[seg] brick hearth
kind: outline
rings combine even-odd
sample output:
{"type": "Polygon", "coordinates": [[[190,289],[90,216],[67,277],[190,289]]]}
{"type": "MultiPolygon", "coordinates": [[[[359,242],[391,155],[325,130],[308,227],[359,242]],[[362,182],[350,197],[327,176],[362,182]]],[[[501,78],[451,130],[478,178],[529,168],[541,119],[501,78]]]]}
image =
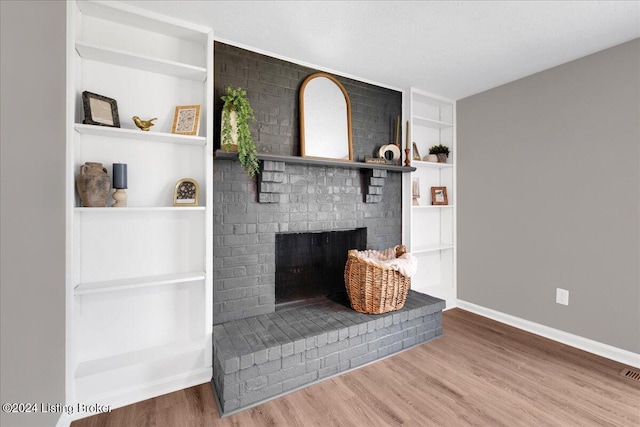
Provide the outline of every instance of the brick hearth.
{"type": "Polygon", "coordinates": [[[445,301],[410,290],[404,309],[398,311],[379,315],[369,315],[356,312],[348,306],[348,301],[333,301],[326,298],[319,298],[279,308],[272,313],[225,323],[214,326],[214,374],[213,381],[221,413],[227,415],[316,382],[442,336],[442,311],[445,306],[445,301]]]}

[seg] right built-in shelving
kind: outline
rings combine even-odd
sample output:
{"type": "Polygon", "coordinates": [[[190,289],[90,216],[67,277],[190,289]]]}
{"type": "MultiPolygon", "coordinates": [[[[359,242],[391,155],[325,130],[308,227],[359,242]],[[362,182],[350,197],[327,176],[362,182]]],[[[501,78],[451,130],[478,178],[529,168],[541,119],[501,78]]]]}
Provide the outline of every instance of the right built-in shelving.
{"type": "Polygon", "coordinates": [[[406,119],[409,123],[409,139],[412,143],[411,158],[411,166],[415,167],[417,171],[403,175],[403,237],[410,250],[418,259],[418,272],[412,279],[412,289],[424,293],[446,300],[448,309],[454,307],[457,295],[456,288],[456,130],[455,122],[456,112],[455,101],[428,93],[412,87],[404,92],[404,110],[406,119]],[[426,160],[430,147],[441,144],[446,146],[451,150],[446,163],[431,162],[426,160]],[[432,187],[444,187],[446,191],[446,204],[442,204],[444,195],[438,188],[437,201],[432,196],[432,187]]]}

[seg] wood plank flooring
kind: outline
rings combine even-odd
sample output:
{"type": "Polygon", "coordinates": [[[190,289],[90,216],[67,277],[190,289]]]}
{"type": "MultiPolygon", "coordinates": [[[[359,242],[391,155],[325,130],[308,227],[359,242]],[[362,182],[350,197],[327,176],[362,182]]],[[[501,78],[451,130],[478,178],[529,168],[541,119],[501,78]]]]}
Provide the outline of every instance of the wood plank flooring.
{"type": "Polygon", "coordinates": [[[640,383],[618,376],[624,365],[554,342],[459,309],[452,309],[443,314],[444,334],[442,338],[223,419],[219,416],[210,384],[205,384],[73,422],[71,427],[176,427],[331,426],[359,427],[374,426],[640,426],[640,383]]]}

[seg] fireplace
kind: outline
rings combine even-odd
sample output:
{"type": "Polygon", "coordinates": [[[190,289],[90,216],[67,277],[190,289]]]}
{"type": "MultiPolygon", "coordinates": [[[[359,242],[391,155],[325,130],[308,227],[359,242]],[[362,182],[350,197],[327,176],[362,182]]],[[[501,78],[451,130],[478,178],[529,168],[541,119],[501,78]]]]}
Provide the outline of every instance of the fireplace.
{"type": "MultiPolygon", "coordinates": [[[[347,297],[333,297],[345,292],[343,273],[349,248],[382,250],[402,243],[402,181],[400,173],[371,173],[355,168],[323,163],[310,158],[287,163],[287,159],[299,156],[298,89],[302,78],[316,70],[217,42],[214,46],[216,61],[214,97],[222,95],[228,83],[251,87],[254,111],[259,122],[256,127],[258,151],[272,160],[263,160],[259,180],[248,180],[244,169],[232,156],[216,158],[213,164],[212,196],[213,200],[213,381],[221,414],[227,415],[436,338],[442,334],[441,313],[443,301],[410,290],[403,310],[377,315],[358,313],[350,308],[347,297]]],[[[340,77],[341,82],[351,95],[354,164],[362,162],[390,140],[390,130],[402,110],[402,92],[340,77]]],[[[221,103],[215,103],[215,116],[220,118],[221,103]]]]}
{"type": "Polygon", "coordinates": [[[299,233],[277,233],[275,241],[275,301],[277,305],[323,296],[332,297],[339,297],[345,294],[344,273],[348,250],[353,249],[361,250],[366,249],[367,239],[367,228],[357,228],[351,230],[299,233]]]}

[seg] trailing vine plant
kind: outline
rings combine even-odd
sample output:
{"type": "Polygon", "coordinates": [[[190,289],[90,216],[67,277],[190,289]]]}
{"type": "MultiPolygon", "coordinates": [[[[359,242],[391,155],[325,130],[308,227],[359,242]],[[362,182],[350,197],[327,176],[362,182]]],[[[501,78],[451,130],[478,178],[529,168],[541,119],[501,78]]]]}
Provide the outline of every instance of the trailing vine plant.
{"type": "Polygon", "coordinates": [[[226,94],[220,98],[224,101],[223,111],[228,113],[222,115],[221,140],[222,147],[225,151],[229,151],[234,143],[232,134],[233,132],[230,116],[232,111],[236,112],[237,124],[237,148],[239,160],[245,169],[249,177],[254,178],[259,172],[259,161],[257,157],[257,151],[249,127],[249,120],[256,120],[252,108],[246,96],[246,91],[239,87],[234,89],[230,85],[226,90],[226,94]]]}

